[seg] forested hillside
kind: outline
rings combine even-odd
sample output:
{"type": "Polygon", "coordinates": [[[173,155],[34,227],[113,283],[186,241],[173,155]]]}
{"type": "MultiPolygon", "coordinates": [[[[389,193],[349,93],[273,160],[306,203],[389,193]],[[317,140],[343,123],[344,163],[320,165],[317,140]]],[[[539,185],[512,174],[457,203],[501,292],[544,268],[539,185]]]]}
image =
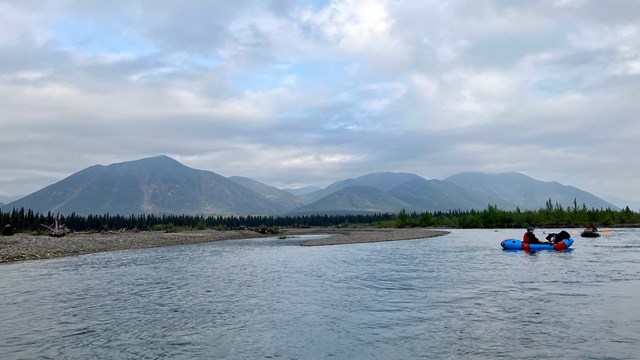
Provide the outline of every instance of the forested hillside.
{"type": "Polygon", "coordinates": [[[186,215],[133,215],[127,216],[106,214],[82,216],[73,214],[68,216],[36,213],[22,209],[9,212],[0,212],[0,228],[10,227],[14,231],[38,232],[43,230],[43,225],[51,225],[57,221],[73,231],[134,230],[144,231],[149,230],[180,231],[213,228],[222,230],[231,228],[265,226],[271,227],[371,225],[381,227],[435,227],[458,228],[523,228],[530,225],[541,227],[560,227],[571,228],[592,225],[599,226],[638,226],[640,222],[640,214],[627,208],[622,210],[602,209],[589,209],[577,206],[564,208],[558,204],[553,205],[549,199],[546,208],[535,211],[504,211],[492,205],[481,211],[413,212],[402,211],[396,214],[327,215],[271,216],[208,216],[186,215]]]}

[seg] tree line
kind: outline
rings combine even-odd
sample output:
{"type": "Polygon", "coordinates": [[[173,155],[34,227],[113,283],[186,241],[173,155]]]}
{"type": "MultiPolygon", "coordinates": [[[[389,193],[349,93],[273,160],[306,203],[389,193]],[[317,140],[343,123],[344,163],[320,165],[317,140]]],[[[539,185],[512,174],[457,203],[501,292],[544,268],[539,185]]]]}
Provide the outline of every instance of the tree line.
{"type": "Polygon", "coordinates": [[[29,209],[20,208],[6,212],[0,211],[0,229],[10,225],[14,232],[31,231],[43,231],[45,225],[49,226],[56,223],[65,226],[73,231],[111,231],[124,229],[145,231],[149,230],[180,231],[212,228],[219,229],[235,229],[243,227],[258,227],[262,226],[273,227],[316,226],[337,226],[343,224],[371,224],[376,222],[387,221],[393,218],[393,214],[311,215],[287,216],[221,216],[154,214],[132,214],[127,216],[118,214],[108,214],[97,215],[91,214],[84,216],[73,213],[68,215],[48,213],[44,214],[33,211],[29,209]]]}
{"type": "Polygon", "coordinates": [[[579,207],[574,199],[573,205],[565,208],[558,203],[553,204],[550,198],[545,207],[538,210],[527,210],[523,211],[518,208],[514,211],[500,210],[496,205],[489,205],[485,210],[410,213],[402,211],[389,220],[380,222],[377,226],[388,227],[407,227],[426,226],[456,228],[524,228],[528,226],[564,228],[572,228],[592,226],[600,227],[619,226],[640,226],[640,213],[632,211],[628,206],[621,210],[587,208],[584,204],[579,207]]]}
{"type": "Polygon", "coordinates": [[[342,226],[355,225],[371,225],[379,227],[434,227],[457,228],[523,228],[528,226],[568,228],[595,226],[627,226],[640,224],[640,214],[627,208],[621,210],[588,208],[584,205],[578,206],[575,200],[573,206],[564,208],[559,203],[553,204],[549,198],[544,208],[538,210],[512,211],[498,209],[497,205],[489,205],[485,210],[457,210],[430,212],[408,212],[403,210],[396,214],[382,213],[374,214],[273,216],[225,216],[132,214],[127,216],[116,214],[89,215],[85,216],[74,213],[67,215],[49,213],[43,214],[22,208],[4,212],[0,209],[0,228],[4,229],[8,224],[15,232],[30,231],[36,232],[44,229],[43,225],[52,225],[57,221],[73,231],[136,230],[162,230],[166,231],[206,229],[213,228],[222,230],[246,227],[342,226]]]}

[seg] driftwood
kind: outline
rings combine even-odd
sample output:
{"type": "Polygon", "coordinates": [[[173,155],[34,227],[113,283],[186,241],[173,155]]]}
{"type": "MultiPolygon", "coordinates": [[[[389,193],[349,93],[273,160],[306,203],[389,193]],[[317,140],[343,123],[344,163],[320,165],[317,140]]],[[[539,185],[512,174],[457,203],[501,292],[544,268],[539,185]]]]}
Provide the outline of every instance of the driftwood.
{"type": "MultiPolygon", "coordinates": [[[[124,233],[127,231],[127,227],[125,227],[118,229],[114,230],[110,230],[108,226],[107,225],[103,225],[100,230],[100,233],[103,234],[111,234],[124,233]]],[[[132,231],[136,232],[137,228],[132,231]]]]}
{"type": "Polygon", "coordinates": [[[4,228],[2,228],[1,232],[3,236],[11,236],[14,234],[14,230],[12,226],[10,224],[6,224],[4,228]]]}
{"type": "Polygon", "coordinates": [[[59,225],[57,220],[56,219],[55,223],[50,226],[43,224],[40,225],[50,230],[48,235],[54,237],[62,237],[70,233],[70,229],[67,228],[64,224],[60,225],[59,225]]]}

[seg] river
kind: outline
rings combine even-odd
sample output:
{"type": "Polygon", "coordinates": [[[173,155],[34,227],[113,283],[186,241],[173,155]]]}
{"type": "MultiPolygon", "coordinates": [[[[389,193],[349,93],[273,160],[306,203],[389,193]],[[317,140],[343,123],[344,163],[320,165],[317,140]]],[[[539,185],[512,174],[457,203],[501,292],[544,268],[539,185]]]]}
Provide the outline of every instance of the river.
{"type": "MultiPolygon", "coordinates": [[[[640,352],[640,229],[615,229],[596,239],[581,238],[573,228],[575,242],[569,252],[541,251],[533,254],[500,250],[500,240],[521,237],[523,230],[454,230],[445,237],[404,241],[317,247],[298,246],[308,236],[288,239],[266,238],[93,254],[80,256],[0,265],[0,359],[329,359],[484,359],[507,358],[530,359],[637,359],[640,352]]],[[[558,229],[538,229],[538,237],[558,229]]]]}

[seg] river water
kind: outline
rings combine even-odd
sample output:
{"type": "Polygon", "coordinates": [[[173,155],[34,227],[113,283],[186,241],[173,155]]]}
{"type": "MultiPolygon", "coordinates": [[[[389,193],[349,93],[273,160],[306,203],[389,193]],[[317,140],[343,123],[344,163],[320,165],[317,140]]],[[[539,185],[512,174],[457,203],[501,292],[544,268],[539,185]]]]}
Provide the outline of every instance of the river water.
{"type": "MultiPolygon", "coordinates": [[[[640,348],[640,229],[616,229],[594,240],[577,236],[570,252],[541,251],[533,254],[500,250],[500,240],[521,237],[521,230],[453,230],[449,236],[419,240],[318,247],[300,247],[299,242],[310,237],[242,240],[86,255],[74,257],[0,265],[0,359],[331,359],[484,359],[507,358],[530,359],[638,359],[640,348]]],[[[536,231],[542,237],[544,228],[536,231]]]]}

